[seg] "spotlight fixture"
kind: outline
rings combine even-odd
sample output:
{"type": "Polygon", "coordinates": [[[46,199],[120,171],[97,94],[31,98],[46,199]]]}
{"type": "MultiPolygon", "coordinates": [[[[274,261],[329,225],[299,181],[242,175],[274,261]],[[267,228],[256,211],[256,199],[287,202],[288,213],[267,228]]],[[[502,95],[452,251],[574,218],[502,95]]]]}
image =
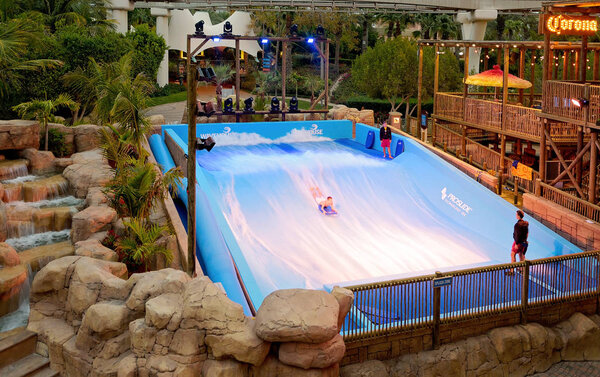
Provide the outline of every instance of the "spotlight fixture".
{"type": "Polygon", "coordinates": [[[323,26],[322,25],[318,25],[316,29],[316,35],[319,37],[323,37],[325,34],[325,30],[323,26]]]}
{"type": "Polygon", "coordinates": [[[589,100],[584,98],[573,98],[572,97],[571,102],[575,107],[581,108],[589,105],[589,100]]]}
{"type": "Polygon", "coordinates": [[[296,37],[298,34],[298,26],[297,24],[293,24],[290,28],[290,35],[294,37],[296,37]]]}
{"type": "Polygon", "coordinates": [[[247,114],[251,114],[255,112],[255,111],[252,106],[253,106],[253,100],[255,100],[251,97],[250,97],[243,101],[245,106],[243,110],[243,113],[247,114]]]}
{"type": "Polygon", "coordinates": [[[217,36],[214,36],[213,38],[213,42],[215,43],[219,43],[221,38],[217,36]]]}
{"type": "Polygon", "coordinates": [[[231,36],[233,35],[232,30],[232,24],[228,21],[226,21],[223,27],[223,36],[231,36]]]}
{"type": "Polygon", "coordinates": [[[203,104],[199,101],[198,100],[197,107],[197,115],[209,117],[215,113],[215,109],[213,103],[209,101],[208,103],[203,104]]]}
{"type": "Polygon", "coordinates": [[[290,113],[294,113],[298,112],[298,108],[299,102],[298,104],[298,100],[295,96],[290,99],[289,107],[289,111],[290,113]]]}
{"type": "Polygon", "coordinates": [[[269,40],[266,38],[262,38],[261,40],[261,44],[265,45],[269,43],[269,40]]]}
{"type": "Polygon", "coordinates": [[[271,100],[271,107],[270,112],[272,113],[276,113],[280,112],[280,102],[278,98],[277,97],[273,97],[271,100]]]}
{"type": "Polygon", "coordinates": [[[233,102],[232,98],[227,98],[224,102],[224,108],[223,113],[232,114],[233,112],[233,102]]]}
{"type": "Polygon", "coordinates": [[[315,39],[312,37],[308,37],[306,40],[307,43],[312,44],[314,43],[315,39]]]}
{"type": "Polygon", "coordinates": [[[211,150],[215,145],[216,144],[212,137],[209,137],[205,139],[203,138],[197,138],[196,141],[196,150],[207,150],[209,153],[211,150]]]}
{"type": "Polygon", "coordinates": [[[202,19],[195,24],[195,30],[196,28],[195,35],[196,36],[197,36],[201,37],[205,35],[203,31],[204,23],[205,23],[202,19]]]}

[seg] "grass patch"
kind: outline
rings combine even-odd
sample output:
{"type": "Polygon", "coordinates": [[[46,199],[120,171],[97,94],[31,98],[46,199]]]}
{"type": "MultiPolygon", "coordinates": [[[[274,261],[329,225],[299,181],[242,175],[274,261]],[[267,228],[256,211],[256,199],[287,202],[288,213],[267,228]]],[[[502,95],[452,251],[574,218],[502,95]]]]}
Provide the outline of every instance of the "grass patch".
{"type": "Polygon", "coordinates": [[[167,96],[159,97],[155,97],[150,99],[149,104],[151,106],[155,106],[160,105],[177,102],[186,101],[187,99],[187,91],[184,91],[176,93],[167,96]]]}

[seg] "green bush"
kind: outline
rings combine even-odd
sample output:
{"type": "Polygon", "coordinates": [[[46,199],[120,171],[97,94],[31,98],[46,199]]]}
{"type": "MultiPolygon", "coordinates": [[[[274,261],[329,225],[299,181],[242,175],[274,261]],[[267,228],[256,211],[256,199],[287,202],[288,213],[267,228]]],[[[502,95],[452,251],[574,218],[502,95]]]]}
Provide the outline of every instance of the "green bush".
{"type": "MultiPolygon", "coordinates": [[[[356,108],[360,110],[363,108],[372,110],[376,113],[389,114],[391,106],[389,101],[381,99],[373,99],[366,96],[355,96],[357,97],[352,97],[345,101],[344,104],[349,107],[356,108]]],[[[422,102],[422,109],[431,114],[433,111],[433,101],[422,102]]],[[[416,98],[410,98],[410,104],[411,110],[417,102],[416,98]]],[[[402,114],[403,118],[406,109],[404,104],[397,111],[402,114]]],[[[412,112],[412,116],[416,116],[416,109],[412,112]]]]}
{"type": "Polygon", "coordinates": [[[256,88],[256,79],[254,75],[252,74],[247,74],[242,80],[241,85],[241,89],[251,92],[256,88]]]}
{"type": "Polygon", "coordinates": [[[143,24],[136,27],[135,30],[126,34],[126,38],[130,41],[134,54],[132,62],[133,66],[132,72],[134,76],[141,72],[153,81],[156,77],[159,66],[162,60],[167,47],[164,37],[157,35],[147,24],[143,24]]]}
{"type": "MultiPolygon", "coordinates": [[[[50,128],[48,131],[48,150],[52,152],[55,157],[64,157],[67,153],[67,147],[65,143],[65,134],[59,130],[50,128]]],[[[40,149],[43,149],[44,145],[44,135],[42,135],[40,139],[40,149]]]]}
{"type": "Polygon", "coordinates": [[[332,99],[334,102],[343,103],[347,101],[351,98],[355,97],[359,95],[364,95],[356,86],[354,82],[351,77],[348,77],[341,81],[341,82],[333,93],[333,97],[332,99]]]}
{"type": "Polygon", "coordinates": [[[173,83],[170,83],[162,87],[159,87],[157,83],[155,86],[156,88],[154,92],[150,94],[150,97],[162,97],[167,96],[185,91],[186,91],[186,87],[183,85],[181,85],[173,83]]]}

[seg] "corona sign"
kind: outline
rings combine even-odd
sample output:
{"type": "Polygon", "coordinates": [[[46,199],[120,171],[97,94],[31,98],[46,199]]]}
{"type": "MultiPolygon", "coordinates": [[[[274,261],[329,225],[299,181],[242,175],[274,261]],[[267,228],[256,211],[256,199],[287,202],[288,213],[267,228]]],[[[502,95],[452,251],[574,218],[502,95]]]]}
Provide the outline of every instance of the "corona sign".
{"type": "Polygon", "coordinates": [[[546,17],[545,28],[549,33],[557,35],[590,35],[596,33],[598,30],[598,23],[597,19],[592,17],[578,16],[555,15],[551,15],[546,17]]]}

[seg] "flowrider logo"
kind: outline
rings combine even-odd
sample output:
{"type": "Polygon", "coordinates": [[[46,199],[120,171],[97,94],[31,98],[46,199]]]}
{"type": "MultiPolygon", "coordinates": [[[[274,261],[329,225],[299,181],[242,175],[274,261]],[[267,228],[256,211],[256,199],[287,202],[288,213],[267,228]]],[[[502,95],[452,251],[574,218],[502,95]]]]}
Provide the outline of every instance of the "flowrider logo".
{"type": "Polygon", "coordinates": [[[321,135],[323,134],[323,130],[318,128],[318,125],[316,124],[312,124],[310,131],[311,134],[314,135],[321,135]]]}
{"type": "Polygon", "coordinates": [[[231,128],[226,126],[225,128],[224,126],[223,132],[219,133],[211,133],[201,134],[200,137],[203,138],[214,137],[219,136],[228,135],[232,132],[231,128]]]}
{"type": "Polygon", "coordinates": [[[464,216],[468,215],[472,210],[472,208],[457,197],[453,194],[447,192],[447,188],[445,186],[441,191],[441,199],[447,203],[453,208],[464,216]]]}

